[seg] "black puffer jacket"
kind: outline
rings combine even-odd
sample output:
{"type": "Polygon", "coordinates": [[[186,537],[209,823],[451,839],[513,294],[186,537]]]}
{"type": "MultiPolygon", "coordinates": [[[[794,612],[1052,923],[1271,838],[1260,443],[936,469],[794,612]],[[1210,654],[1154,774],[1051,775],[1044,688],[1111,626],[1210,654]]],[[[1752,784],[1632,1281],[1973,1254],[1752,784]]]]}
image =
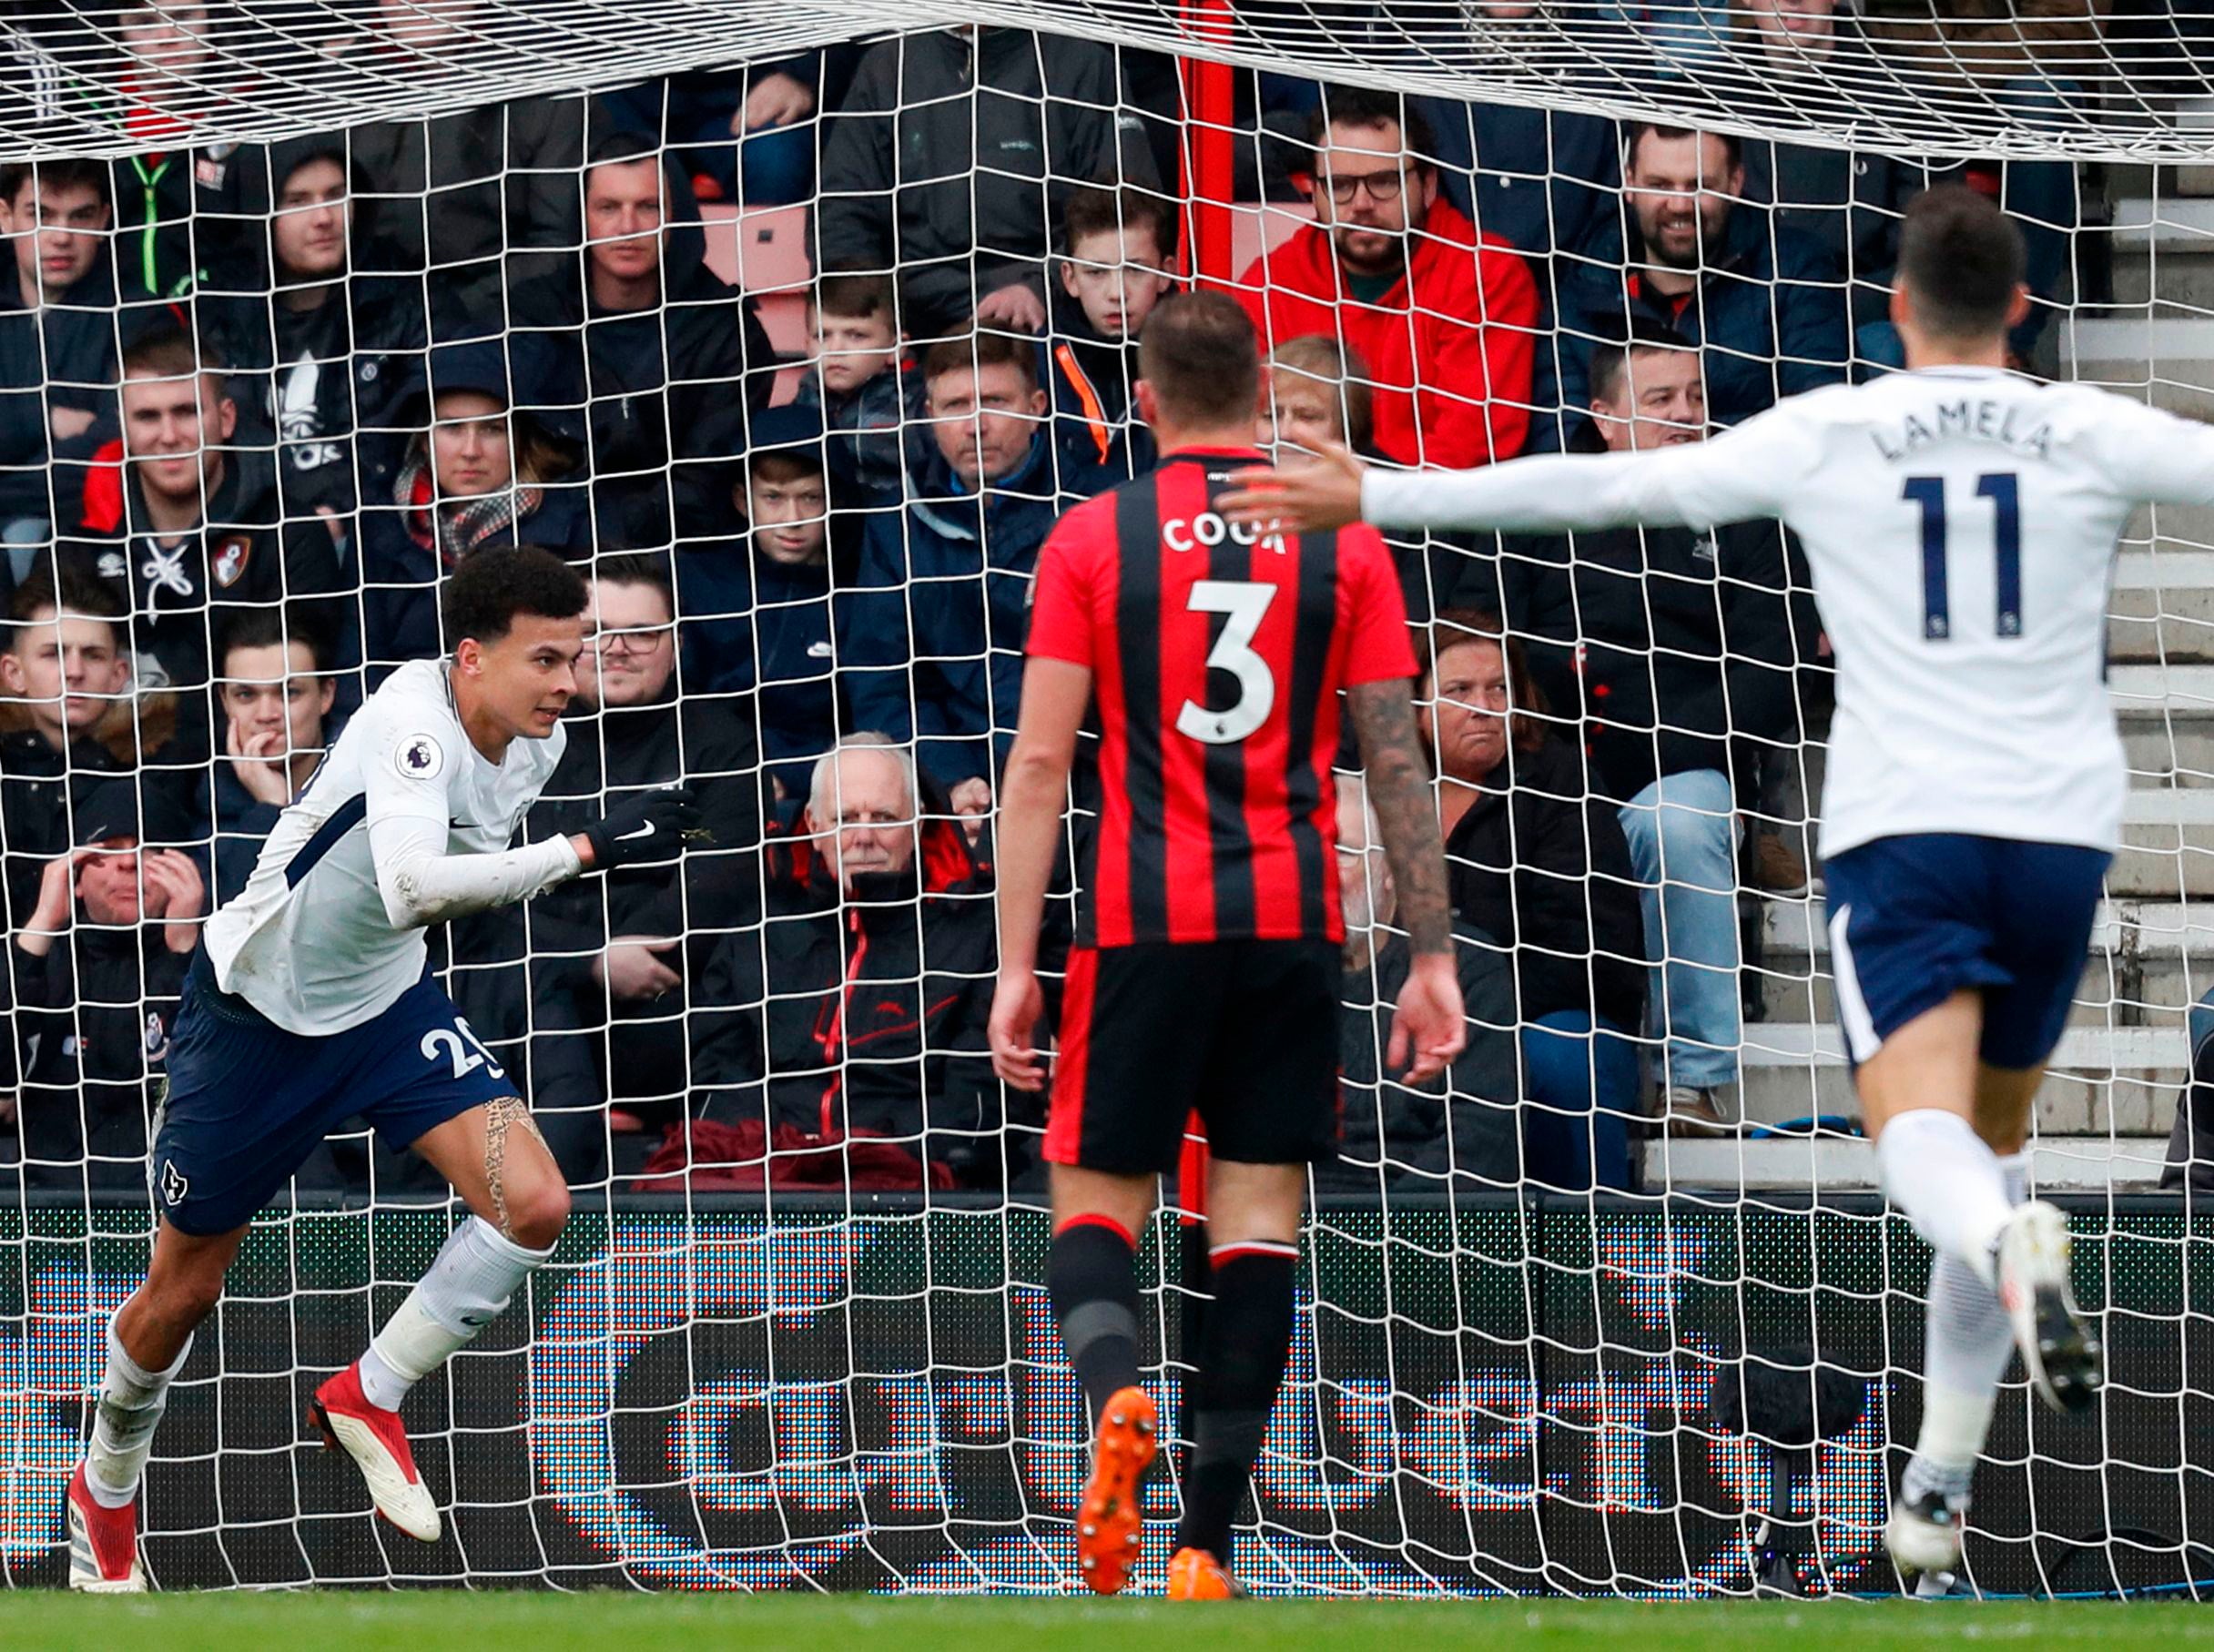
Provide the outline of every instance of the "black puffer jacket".
{"type": "Polygon", "coordinates": [[[1503,950],[1484,937],[1457,937],[1457,970],[1468,1023],[1466,1047],[1446,1073],[1419,1089],[1409,1089],[1397,1072],[1382,1072],[1397,998],[1409,973],[1412,950],[1405,936],[1392,935],[1378,950],[1369,967],[1343,974],[1340,993],[1342,1135],[1339,1161],[1315,1170],[1323,1186],[1374,1190],[1384,1181],[1435,1188],[1434,1178],[1450,1171],[1496,1182],[1516,1181],[1520,1166],[1518,1123],[1518,1069],[1513,978],[1503,950]]]}
{"type": "MultiPolygon", "coordinates": [[[[701,532],[717,516],[729,458],[745,451],[747,414],[767,407],[776,355],[758,318],[757,302],[721,280],[705,263],[705,242],[698,231],[673,226],[663,240],[663,302],[657,309],[635,313],[604,309],[591,299],[585,278],[576,269],[549,271],[513,289],[511,310],[514,329],[544,338],[548,376],[542,389],[552,407],[584,408],[595,514],[601,537],[649,547],[701,532]]],[[[670,173],[665,181],[675,213],[690,196],[688,185],[670,173]]]]}
{"type": "MultiPolygon", "coordinates": [[[[916,865],[899,877],[871,878],[852,905],[841,900],[836,873],[803,840],[791,846],[762,931],[738,934],[718,947],[696,997],[696,1074],[711,1091],[705,1110],[724,1121],[764,1120],[822,1140],[864,1131],[896,1139],[914,1152],[929,1131],[928,1158],[951,1166],[958,1180],[971,1186],[993,1181],[1001,1163],[1000,1088],[990,1070],[985,1034],[996,972],[996,923],[989,870],[977,863],[958,826],[943,818],[926,821],[916,865]]],[[[925,799],[925,814],[945,806],[925,799]]]]}
{"type": "Polygon", "coordinates": [[[127,931],[80,924],[38,958],[10,943],[15,1008],[15,1054],[20,1067],[19,1124],[27,1179],[40,1185],[144,1186],[152,1079],[162,1071],[189,955],[169,950],[158,921],[127,931]]]}
{"type": "Polygon", "coordinates": [[[1528,575],[1510,590],[1512,628],[1526,640],[1532,674],[1556,715],[1580,715],[1595,786],[1616,804],[1629,802],[1662,775],[1709,768],[1733,777],[1750,801],[1763,745],[1791,738],[1799,724],[1794,682],[1800,664],[1813,656],[1817,631],[1806,576],[1793,581],[1783,531],[1772,521],[1708,529],[1627,527],[1555,537],[1505,541],[1508,565],[1528,575]]]}
{"type": "Polygon", "coordinates": [[[980,296],[1018,281],[1043,289],[1045,259],[1069,191],[1082,184],[1115,179],[1147,188],[1158,185],[1153,157],[1135,118],[1124,128],[1114,112],[1124,104],[1112,51],[1100,45],[988,26],[970,36],[943,29],[883,41],[865,53],[843,106],[825,118],[816,269],[898,269],[904,330],[919,340],[963,327],[980,296]]]}
{"type": "Polygon", "coordinates": [[[1449,887],[1458,925],[1481,931],[1514,949],[1519,1021],[1527,1024],[1556,1011],[1593,1011],[1627,1031],[1642,1025],[1647,972],[1640,897],[1615,805],[1588,794],[1583,764],[1571,747],[1549,739],[1532,753],[1513,751],[1446,840],[1449,887]]]}
{"type": "Polygon", "coordinates": [[[334,542],[321,521],[286,522],[270,456],[256,438],[242,432],[239,445],[223,451],[223,474],[206,504],[201,525],[170,540],[148,532],[147,502],[134,470],[124,466],[120,514],[87,526],[64,546],[64,555],[108,583],[130,608],[130,643],[141,660],[157,662],[171,687],[195,688],[208,684],[212,635],[221,628],[220,609],[234,605],[264,607],[283,601],[322,597],[315,613],[335,635],[343,623],[345,604],[335,598],[341,573],[334,542]]]}

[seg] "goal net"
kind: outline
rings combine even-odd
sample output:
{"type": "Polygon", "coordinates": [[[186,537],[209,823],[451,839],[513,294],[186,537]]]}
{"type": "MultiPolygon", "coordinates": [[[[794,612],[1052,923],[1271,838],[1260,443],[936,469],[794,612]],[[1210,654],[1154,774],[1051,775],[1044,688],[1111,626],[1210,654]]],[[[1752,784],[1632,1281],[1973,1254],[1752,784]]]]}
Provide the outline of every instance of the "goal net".
{"type": "MultiPolygon", "coordinates": [[[[0,1196],[0,1576],[51,1585],[107,1320],[146,1272],[153,1112],[192,948],[350,712],[399,664],[440,651],[439,578],[485,546],[546,545],[592,575],[594,608],[562,765],[523,834],[574,829],[638,788],[690,778],[715,835],[689,858],[447,927],[432,953],[472,1032],[423,1059],[510,1074],[573,1184],[574,1216],[530,1295],[411,1396],[407,1419],[448,1533],[427,1547],[375,1523],[355,1473],[302,1432],[305,1401],[401,1301],[455,1220],[442,1183],[347,1118],[258,1221],[170,1403],[143,1505],[156,1584],[1071,1591],[1083,1414],[1044,1293],[1043,1107],[993,1080],[981,1036],[994,977],[993,818],[1039,544],[1060,512],[1153,464],[1128,339],[1166,291],[1205,284],[1246,304],[1272,363],[1254,442],[1285,463],[1331,440],[1403,467],[1697,438],[1801,390],[1896,367],[1886,299],[1903,209],[1935,182],[1986,191],[2025,230],[2033,306],[2011,341],[2020,366],[2200,412],[2214,391],[2214,46],[2194,7],[2042,0],[1042,3],[939,10],[640,0],[49,3],[0,21],[1,828],[10,966],[0,1196]]],[[[1815,850],[1830,656],[1793,544],[1758,522],[1709,532],[1399,542],[1447,832],[1471,1042],[1445,1085],[1417,1092],[1380,1069],[1404,937],[1347,769],[1342,1162],[1315,1173],[1293,1362],[1231,1558],[1260,1592],[1691,1596],[1892,1591],[1880,1528],[1920,1411],[1925,1246],[1884,1210],[1854,1126],[1815,850]]],[[[2192,1084],[2214,799],[2214,516],[2168,509],[2132,523],[2115,564],[2109,678],[2133,772],[2126,840],[2029,1147],[2031,1177],[2074,1221],[2079,1295],[2104,1314],[2111,1381],[2096,1412],[2059,1421],[2005,1389],[1967,1540],[1972,1585],[2001,1595],[2196,1593],[2214,1586],[2202,1427],[2214,1397],[2199,1185],[2214,1185],[2214,1123],[2192,1084]]],[[[1143,1247],[1149,1366],[1177,1444],[1205,1231],[1191,1154],[1143,1247]]],[[[1063,957],[1098,795],[1081,764],[1047,948],[1063,957]]],[[[1159,1588],[1179,1476],[1168,1452],[1136,1586],[1159,1588]]],[[[1213,551],[1229,531],[1210,517],[1164,526],[1173,550],[1213,551]]]]}

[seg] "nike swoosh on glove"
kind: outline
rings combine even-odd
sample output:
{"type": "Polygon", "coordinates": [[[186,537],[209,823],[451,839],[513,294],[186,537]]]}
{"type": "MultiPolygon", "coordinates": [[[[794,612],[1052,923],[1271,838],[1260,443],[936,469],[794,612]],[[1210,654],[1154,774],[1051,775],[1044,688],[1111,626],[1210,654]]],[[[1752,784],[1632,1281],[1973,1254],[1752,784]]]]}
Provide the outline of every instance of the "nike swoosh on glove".
{"type": "Polygon", "coordinates": [[[683,784],[634,795],[584,830],[594,856],[593,869],[605,871],[645,862],[665,862],[681,854],[685,836],[700,829],[702,817],[691,786],[683,784]]]}

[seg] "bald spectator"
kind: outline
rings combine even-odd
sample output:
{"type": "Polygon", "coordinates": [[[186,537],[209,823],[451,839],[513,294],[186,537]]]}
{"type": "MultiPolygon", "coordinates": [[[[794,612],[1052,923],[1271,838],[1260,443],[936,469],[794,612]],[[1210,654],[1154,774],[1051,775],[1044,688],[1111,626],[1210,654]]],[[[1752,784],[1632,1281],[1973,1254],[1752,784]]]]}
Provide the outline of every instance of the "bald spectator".
{"type": "Polygon", "coordinates": [[[816,1149],[858,1136],[889,1138],[915,1160],[907,1186],[923,1186],[922,1159],[950,1167],[960,1182],[995,1184],[1001,1168],[998,1090],[984,1051],[984,1027],[996,966],[996,921],[988,877],[977,865],[938,787],[916,769],[910,750],[877,733],[850,735],[815,765],[803,821],[806,836],[770,887],[766,929],[736,932],[716,948],[696,996],[695,1081],[710,1092],[704,1110],[719,1123],[759,1125],[781,1151],[816,1149]]]}
{"type": "Polygon", "coordinates": [[[1528,438],[1539,295],[1528,266],[1504,239],[1483,235],[1440,195],[1427,123],[1392,95],[1334,88],[1312,122],[1314,222],[1255,261],[1239,279],[1239,293],[1265,342],[1317,331],[1336,337],[1366,360],[1373,381],[1376,448],[1399,463],[1464,468],[1518,454],[1528,438]]]}
{"type": "Polygon", "coordinates": [[[1155,164],[1136,120],[1117,115],[1128,104],[1110,47],[1017,29],[963,25],[894,37],[868,48],[842,107],[825,118],[815,267],[820,269],[892,272],[899,281],[900,327],[918,342],[944,338],[975,324],[1035,333],[1045,326],[1048,255],[1070,191],[1087,181],[1156,186],[1155,164]]]}
{"type": "Polygon", "coordinates": [[[1563,276],[1560,344],[1561,401],[1567,430],[1579,425],[1590,398],[1590,360],[1596,343],[1628,339],[1640,326],[1669,329],[1702,351],[1708,416],[1718,424],[1733,425],[1789,395],[1844,380],[1850,351],[1849,306],[1840,268],[1823,243],[1744,202],[1745,175],[1741,144],[1735,137],[1640,122],[1626,138],[1623,202],[1620,220],[1584,250],[1584,261],[1563,276]]]}

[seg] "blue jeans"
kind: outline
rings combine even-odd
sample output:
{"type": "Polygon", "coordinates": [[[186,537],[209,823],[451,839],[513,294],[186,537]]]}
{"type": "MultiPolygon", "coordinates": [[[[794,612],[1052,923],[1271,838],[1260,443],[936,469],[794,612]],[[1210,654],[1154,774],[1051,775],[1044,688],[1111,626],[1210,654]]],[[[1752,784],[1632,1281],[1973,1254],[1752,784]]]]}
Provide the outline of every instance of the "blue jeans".
{"type": "Polygon", "coordinates": [[[1628,1120],[1638,1108],[1639,1068],[1635,1040],[1617,1028],[1583,1011],[1557,1011],[1522,1028],[1518,1039],[1524,1066],[1522,1134],[1525,1180],[1568,1191],[1627,1188],[1629,1181],[1628,1120]]]}
{"type": "Polygon", "coordinates": [[[1649,1029],[1666,1042],[1666,1082],[1707,1090],[1735,1081],[1741,1033],[1735,802],[1730,780],[1717,770],[1697,770],[1665,775],[1619,811],[1635,871],[1640,882],[1647,954],[1660,968],[1649,1029]]]}

